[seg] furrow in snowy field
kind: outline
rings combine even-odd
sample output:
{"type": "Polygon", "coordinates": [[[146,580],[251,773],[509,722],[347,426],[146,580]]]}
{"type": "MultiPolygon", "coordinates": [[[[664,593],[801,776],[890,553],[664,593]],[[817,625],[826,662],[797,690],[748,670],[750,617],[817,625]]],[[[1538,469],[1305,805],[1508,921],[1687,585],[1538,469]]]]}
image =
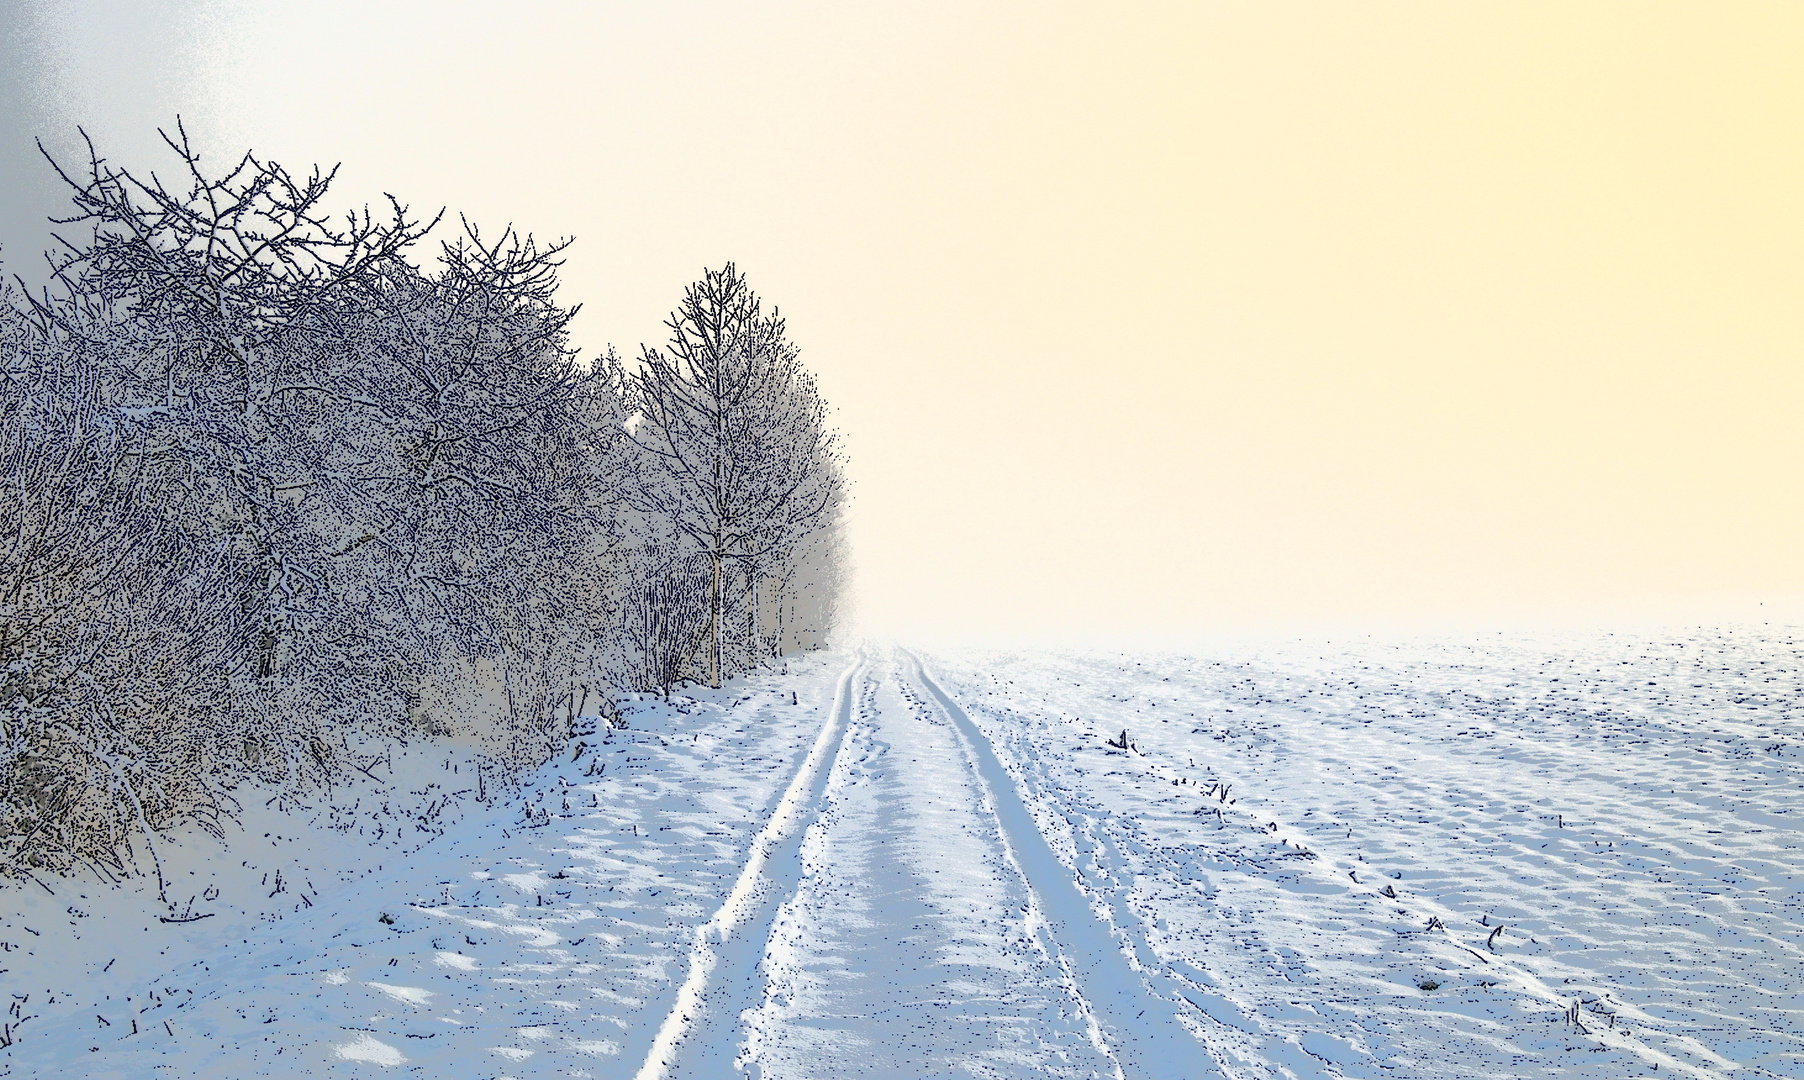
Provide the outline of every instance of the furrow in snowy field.
{"type": "MultiPolygon", "coordinates": [[[[1421,922],[1425,933],[1441,935],[1470,958],[1450,957],[1470,971],[1484,974],[1493,986],[1502,984],[1522,995],[1565,1012],[1575,1000],[1570,993],[1562,994],[1530,959],[1495,950],[1495,936],[1477,933],[1462,937],[1447,925],[1459,915],[1435,899],[1398,891],[1394,882],[1362,861],[1332,855],[1333,838],[1306,846],[1295,838],[1307,833],[1280,810],[1256,788],[1232,783],[1236,778],[1218,770],[1211,792],[1237,790],[1241,794],[1231,802],[1223,796],[1210,808],[1219,823],[1234,823],[1272,840],[1307,861],[1301,864],[1308,873],[1343,890],[1394,906],[1397,918],[1421,922]],[[1341,884],[1343,874],[1351,884],[1341,884]]],[[[1577,1033],[1611,1048],[1631,1053],[1651,1065],[1663,1065],[1681,1075],[1707,1077],[1715,1074],[1664,1052],[1614,1025],[1587,1028],[1581,1022],[1574,1025],[1577,1033]]],[[[1140,754],[1137,744],[1121,753],[1125,772],[1137,768],[1157,784],[1182,786],[1182,771],[1140,754]]],[[[1676,1036],[1688,1058],[1701,1060],[1714,1067],[1731,1064],[1694,1039],[1682,1034],[1676,1036]]],[[[1136,870],[1109,844],[1098,847],[1097,858],[1110,859],[1117,877],[1131,876],[1136,870]]],[[[1615,1001],[1616,1014],[1641,1023],[1652,1019],[1633,1005],[1615,1001]]]]}
{"type": "Polygon", "coordinates": [[[750,846],[750,854],[730,894],[708,922],[696,928],[688,954],[688,973],[638,1072],[636,1080],[659,1080],[677,1070],[702,1075],[717,1075],[723,1063],[737,1056],[740,1011],[751,995],[756,962],[778,902],[791,893],[800,874],[799,851],[803,826],[817,810],[820,795],[849,723],[852,704],[865,662],[862,656],[845,670],[838,682],[832,707],[811,749],[750,846]]]}
{"type": "MultiPolygon", "coordinates": [[[[628,709],[629,726],[539,769],[519,795],[474,810],[430,844],[277,920],[233,923],[231,935],[206,936],[224,917],[185,926],[130,926],[131,936],[179,933],[193,936],[189,962],[152,969],[114,987],[98,1013],[71,1016],[27,1032],[0,1060],[0,1073],[13,1075],[233,1077],[380,1073],[390,1067],[451,1078],[617,1075],[644,1056],[678,989],[694,929],[729,896],[748,856],[752,839],[820,731],[843,658],[808,656],[789,660],[793,675],[758,674],[725,688],[639,701],[628,709]]],[[[0,910],[0,941],[18,918],[0,910]]],[[[43,999],[34,989],[27,1010],[43,999]]]]}
{"type": "Polygon", "coordinates": [[[912,1077],[934,1076],[1100,1078],[1121,1075],[1047,931],[1043,910],[1013,863],[980,780],[950,721],[900,674],[892,659],[859,701],[826,788],[823,804],[801,847],[802,879],[772,925],[763,959],[763,997],[747,1015],[747,1045],[738,1063],[747,1076],[832,1080],[847,1076],[912,1077]]]}
{"type": "Polygon", "coordinates": [[[1793,1076],[1804,1062],[1804,1010],[1793,985],[1799,959],[1800,774],[1792,749],[1801,737],[1798,648],[1783,636],[1704,634],[1689,640],[1589,639],[1541,652],[1515,645],[1353,649],[1331,659],[1299,654],[1164,660],[1017,656],[946,665],[1059,848],[1144,952],[1175,971],[1214,981],[1249,1012],[1350,1076],[1387,1062],[1421,1076],[1621,1075],[1660,1060],[1662,1073],[1793,1076]],[[1102,746],[1126,727],[1140,754],[1102,746]]]}
{"type": "Polygon", "coordinates": [[[1080,991],[1101,1023],[1108,1046],[1129,1076],[1195,1078],[1221,1072],[1183,1020],[1191,1020],[1174,991],[1169,996],[1147,982],[1168,982],[1160,972],[1137,971],[1107,927],[1097,920],[1089,901],[1074,882],[1067,867],[1061,864],[1015,789],[1014,782],[1000,764],[988,740],[959,705],[924,671],[919,659],[909,655],[911,675],[953,723],[974,763],[1015,863],[1029,883],[1050,924],[1051,936],[1074,966],[1080,991]]]}

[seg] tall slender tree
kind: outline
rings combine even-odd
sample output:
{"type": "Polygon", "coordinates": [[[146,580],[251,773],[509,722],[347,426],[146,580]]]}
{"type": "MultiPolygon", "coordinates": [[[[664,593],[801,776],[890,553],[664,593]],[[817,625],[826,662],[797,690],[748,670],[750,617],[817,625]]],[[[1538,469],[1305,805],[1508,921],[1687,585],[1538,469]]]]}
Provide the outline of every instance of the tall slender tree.
{"type": "Polygon", "coordinates": [[[629,381],[630,398],[640,417],[630,433],[640,450],[636,482],[628,487],[640,510],[667,520],[681,539],[709,560],[706,670],[711,686],[720,685],[727,565],[736,564],[753,591],[758,566],[801,530],[826,517],[840,489],[837,438],[826,426],[824,411],[775,307],[767,315],[745,279],[731,262],[691,285],[666,324],[672,334],[665,349],[644,348],[641,366],[629,381]]]}

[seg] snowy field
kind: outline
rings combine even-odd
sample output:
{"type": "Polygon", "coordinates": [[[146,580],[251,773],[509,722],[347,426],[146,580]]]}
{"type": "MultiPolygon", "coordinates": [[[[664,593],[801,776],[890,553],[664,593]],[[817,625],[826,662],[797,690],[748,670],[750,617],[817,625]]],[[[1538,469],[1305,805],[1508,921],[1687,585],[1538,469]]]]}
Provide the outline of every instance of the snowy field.
{"type": "Polygon", "coordinates": [[[628,704],[625,729],[596,728],[516,790],[476,779],[457,747],[423,742],[369,764],[369,778],[299,807],[239,790],[243,821],[223,842],[195,835],[159,847],[178,923],[144,880],[122,888],[59,878],[0,885],[1,1076],[892,1077],[1804,1077],[1804,655],[1790,631],[1749,628],[1659,636],[1604,635],[1240,648],[1196,656],[962,652],[931,656],[877,647],[792,660],[788,670],[628,704]]]}
{"type": "Polygon", "coordinates": [[[1202,1032],[1226,1074],[1469,1076],[1804,1075],[1804,681],[1797,638],[1786,632],[1743,630],[1651,639],[1603,636],[1411,646],[1309,647],[1212,658],[981,656],[946,665],[946,685],[981,723],[1033,804],[1041,825],[1148,971],[1162,972],[1216,1021],[1202,1032]],[[1115,753],[1097,743],[1125,727],[1137,753],[1115,753]],[[1286,1059],[1283,1046],[1303,1048],[1315,1061],[1286,1059]]]}

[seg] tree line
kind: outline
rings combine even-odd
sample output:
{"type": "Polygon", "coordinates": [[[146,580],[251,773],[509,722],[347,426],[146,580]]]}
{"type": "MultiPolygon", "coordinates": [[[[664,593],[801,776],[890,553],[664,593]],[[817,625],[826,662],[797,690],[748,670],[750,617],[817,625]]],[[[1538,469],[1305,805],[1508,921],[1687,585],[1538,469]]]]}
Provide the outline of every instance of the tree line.
{"type": "Polygon", "coordinates": [[[844,460],[824,402],[775,308],[767,310],[732,263],[690,285],[667,322],[670,340],[628,363],[613,351],[584,363],[568,340],[573,315],[556,297],[562,251],[511,230],[488,236],[467,220],[427,268],[408,259],[431,229],[391,196],[385,213],[328,218],[323,206],[334,172],[298,175],[248,154],[222,175],[208,175],[180,123],[165,139],[184,173],[174,186],[115,167],[93,150],[80,171],[50,161],[73,194],[42,289],[6,284],[0,302],[0,875],[87,865],[103,875],[128,874],[159,832],[184,821],[219,828],[232,786],[251,778],[282,785],[327,784],[360,764],[356,747],[423,734],[455,735],[510,768],[537,764],[561,746],[577,716],[609,712],[618,693],[721,680],[826,639],[843,589],[844,460]]]}

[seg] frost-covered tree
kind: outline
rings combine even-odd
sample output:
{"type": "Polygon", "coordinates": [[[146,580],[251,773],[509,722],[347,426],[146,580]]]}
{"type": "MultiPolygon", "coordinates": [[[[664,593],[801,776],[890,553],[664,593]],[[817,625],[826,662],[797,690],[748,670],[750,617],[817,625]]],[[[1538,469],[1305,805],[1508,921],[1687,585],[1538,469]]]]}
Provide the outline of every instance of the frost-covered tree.
{"type": "Polygon", "coordinates": [[[566,697],[578,670],[595,667],[590,644],[605,634],[613,462],[625,412],[608,373],[580,370],[566,340],[570,310],[554,302],[558,245],[545,249],[509,232],[488,243],[466,222],[466,236],[442,248],[440,273],[429,277],[399,262],[388,267],[381,291],[367,307],[348,309],[333,326],[338,347],[359,376],[358,394],[381,405],[382,423],[363,437],[330,440],[339,459],[324,473],[361,477],[358,497],[330,516],[336,553],[345,564],[344,590],[381,623],[373,627],[411,670],[397,674],[410,685],[433,678],[444,665],[478,664],[502,684],[513,725],[547,713],[548,703],[566,697]]]}
{"type": "Polygon", "coordinates": [[[0,873],[88,864],[103,874],[125,872],[135,835],[148,846],[153,830],[184,817],[210,821],[219,809],[205,778],[242,728],[227,671],[234,658],[255,639],[255,628],[235,598],[243,579],[238,554],[212,535],[193,506],[194,479],[170,445],[168,433],[141,422],[140,409],[122,404],[130,363],[145,341],[102,309],[71,312],[49,324],[26,319],[13,292],[0,297],[0,873]]]}
{"type": "Polygon", "coordinates": [[[666,324],[672,334],[665,349],[646,347],[629,384],[630,400],[638,414],[630,434],[639,451],[629,497],[644,515],[666,522],[687,551],[707,557],[709,574],[706,623],[707,677],[717,687],[723,675],[722,636],[731,600],[727,593],[729,571],[736,568],[746,584],[738,603],[756,611],[756,582],[801,536],[827,522],[842,492],[836,438],[826,425],[824,409],[775,308],[767,315],[743,276],[730,264],[691,285],[666,324]]]}
{"type": "Polygon", "coordinates": [[[410,220],[397,202],[388,221],[352,216],[335,228],[320,209],[333,175],[315,170],[303,180],[248,153],[223,176],[212,179],[178,123],[178,136],[163,135],[182,165],[185,186],[171,187],[152,173],[148,180],[106,162],[89,143],[88,171],[75,177],[51,162],[69,185],[76,213],[58,224],[90,226],[90,237],[73,239],[59,232],[53,278],[61,295],[37,301],[38,316],[71,340],[83,339],[91,326],[130,326],[117,401],[166,454],[181,461],[191,485],[191,510],[230,545],[241,569],[236,598],[258,630],[239,667],[254,680],[276,679],[294,614],[317,592],[325,553],[302,521],[302,505],[319,479],[314,449],[319,414],[379,410],[381,405],[333,383],[321,365],[316,323],[330,310],[354,305],[380,287],[382,272],[430,228],[410,220]]]}
{"type": "Polygon", "coordinates": [[[564,242],[542,246],[510,229],[486,237],[469,221],[428,268],[406,258],[428,230],[391,197],[388,218],[352,214],[336,225],[320,212],[333,174],[299,177],[247,153],[221,177],[209,173],[180,127],[165,139],[182,171],[175,185],[112,166],[90,146],[85,171],[57,169],[73,193],[48,289],[0,294],[0,875],[85,866],[124,875],[174,822],[217,823],[235,783],[331,784],[358,741],[455,730],[510,765],[533,765],[555,750],[576,714],[621,689],[666,689],[700,665],[710,682],[774,653],[818,644],[833,616],[843,572],[838,526],[845,486],[836,436],[775,310],[766,315],[733,266],[694,285],[671,320],[672,342],[630,375],[611,351],[596,365],[579,364],[556,292],[564,242]]]}
{"type": "MultiPolygon", "coordinates": [[[[766,511],[750,530],[739,560],[745,581],[746,641],[751,660],[783,652],[782,626],[787,603],[793,627],[795,605],[786,598],[803,580],[826,587],[829,575],[808,573],[803,565],[812,553],[837,568],[843,551],[829,539],[837,537],[846,489],[837,435],[828,425],[827,408],[810,373],[798,370],[772,384],[770,397],[753,413],[753,423],[766,432],[761,444],[778,449],[749,469],[755,504],[766,511]],[[765,636],[774,629],[776,633],[767,646],[765,636]]],[[[833,592],[841,584],[837,572],[831,575],[833,592]]],[[[830,616],[830,607],[813,614],[830,616]]]]}
{"type": "Polygon", "coordinates": [[[0,871],[83,861],[122,870],[132,837],[217,808],[214,793],[243,774],[291,784],[329,779],[350,733],[398,734],[423,696],[452,701],[475,696],[445,682],[476,667],[503,683],[507,715],[482,718],[496,753],[522,764],[543,758],[580,685],[602,689],[611,647],[614,480],[624,407],[613,376],[580,370],[566,341],[570,312],[554,303],[556,254],[508,231],[488,242],[469,224],[428,274],[401,257],[425,231],[396,204],[392,223],[354,217],[335,229],[318,211],[331,175],[300,180],[247,154],[223,179],[210,177],[184,135],[166,139],[188,176],[181,189],[113,167],[91,149],[86,176],[67,174],[84,237],[64,233],[51,288],[28,300],[9,293],[0,330],[0,673],[0,871]]]}
{"type": "Polygon", "coordinates": [[[185,190],[111,166],[90,147],[86,174],[57,170],[72,188],[75,213],[61,222],[51,287],[35,298],[8,297],[1,464],[7,485],[0,641],[0,710],[8,719],[0,738],[0,867],[64,867],[70,859],[119,869],[118,853],[166,822],[216,810],[213,780],[247,770],[289,779],[326,773],[330,750],[313,712],[274,718],[268,708],[288,615],[318,589],[309,531],[298,525],[296,444],[288,403],[321,391],[303,364],[306,320],[363,285],[370,272],[422,232],[397,208],[393,225],[354,221],[334,231],[316,211],[330,177],[299,180],[248,155],[222,179],[208,178],[184,135],[166,139],[187,172],[185,190]]]}

